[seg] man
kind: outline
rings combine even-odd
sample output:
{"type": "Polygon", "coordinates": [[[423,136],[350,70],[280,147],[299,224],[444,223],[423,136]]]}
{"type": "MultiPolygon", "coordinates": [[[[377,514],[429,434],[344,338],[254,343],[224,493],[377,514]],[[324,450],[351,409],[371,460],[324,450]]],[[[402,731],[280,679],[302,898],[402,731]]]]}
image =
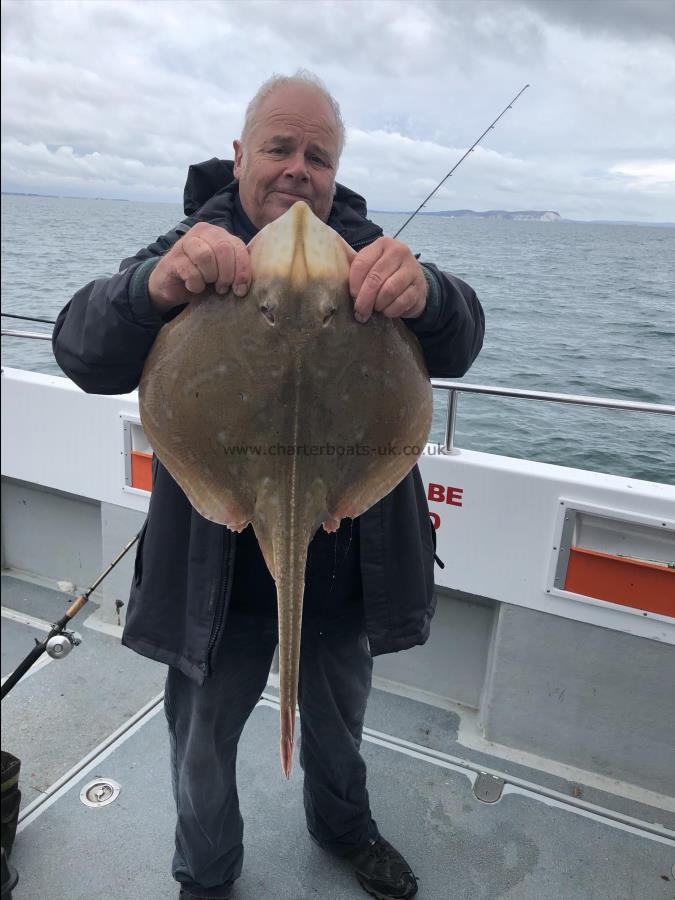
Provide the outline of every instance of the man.
{"type": "MultiPolygon", "coordinates": [[[[431,375],[461,377],[483,344],[483,313],[470,286],[428,264],[420,265],[408,247],[387,237],[367,217],[364,199],[334,182],[345,135],[338,106],[315,77],[301,72],[292,78],[275,78],[264,84],[249,106],[241,139],[234,142],[234,165],[218,160],[191,167],[185,194],[186,220],[123,264],[119,274],[92,282],[76,294],[58,318],[54,334],[54,354],[64,371],[87,392],[124,393],[136,388],[150,347],[162,325],[209,286],[244,297],[252,280],[247,241],[301,198],[357,251],[349,272],[356,319],[364,323],[373,313],[402,318],[419,339],[431,375]]],[[[170,736],[173,786],[178,815],[173,872],[183,898],[227,898],[243,863],[243,825],[236,796],[235,763],[239,736],[266,683],[277,639],[275,590],[251,527],[237,536],[199,516],[163,466],[156,461],[150,511],[140,539],[123,643],[138,652],[169,665],[165,701],[170,736]]],[[[410,898],[418,891],[415,877],[403,857],[381,837],[370,812],[365,765],[359,751],[374,654],[409,648],[426,640],[433,611],[433,532],[419,472],[416,467],[391,494],[354,522],[346,521],[334,536],[319,530],[311,544],[307,563],[299,694],[304,803],[310,835],[321,847],[350,860],[363,887],[376,898],[410,898]]]]}

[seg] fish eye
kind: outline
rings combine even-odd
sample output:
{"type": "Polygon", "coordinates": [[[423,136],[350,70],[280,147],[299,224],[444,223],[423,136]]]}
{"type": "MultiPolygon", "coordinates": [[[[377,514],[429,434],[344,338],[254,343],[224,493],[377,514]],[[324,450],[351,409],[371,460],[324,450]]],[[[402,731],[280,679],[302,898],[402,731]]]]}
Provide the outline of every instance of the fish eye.
{"type": "Polygon", "coordinates": [[[270,306],[265,303],[262,303],[259,308],[263,316],[270,325],[275,325],[275,320],[274,313],[270,306]]]}

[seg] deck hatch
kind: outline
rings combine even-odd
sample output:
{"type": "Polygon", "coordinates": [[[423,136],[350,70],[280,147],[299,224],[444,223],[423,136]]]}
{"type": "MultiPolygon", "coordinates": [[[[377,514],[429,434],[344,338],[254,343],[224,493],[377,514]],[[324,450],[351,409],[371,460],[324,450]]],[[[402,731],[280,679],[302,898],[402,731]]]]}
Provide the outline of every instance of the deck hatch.
{"type": "Polygon", "coordinates": [[[94,808],[98,808],[108,805],[116,800],[120,792],[120,785],[112,779],[99,777],[88,783],[81,789],[80,796],[81,802],[85,805],[94,808]]]}
{"type": "Polygon", "coordinates": [[[487,803],[494,803],[500,800],[506,782],[502,778],[486,772],[480,772],[474,783],[473,792],[476,798],[482,802],[487,803]]]}

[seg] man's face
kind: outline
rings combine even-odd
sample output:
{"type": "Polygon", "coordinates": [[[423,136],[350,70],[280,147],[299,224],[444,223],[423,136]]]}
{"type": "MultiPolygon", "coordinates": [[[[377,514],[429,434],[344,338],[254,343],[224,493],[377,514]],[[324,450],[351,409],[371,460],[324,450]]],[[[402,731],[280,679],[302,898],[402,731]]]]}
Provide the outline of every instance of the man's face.
{"type": "Polygon", "coordinates": [[[241,202],[245,212],[256,227],[261,228],[278,218],[300,199],[304,200],[321,220],[326,221],[331,210],[338,159],[339,138],[335,116],[328,102],[313,88],[302,85],[286,85],[276,89],[262,102],[248,135],[245,148],[240,141],[234,141],[235,158],[234,175],[239,181],[241,202]]]}

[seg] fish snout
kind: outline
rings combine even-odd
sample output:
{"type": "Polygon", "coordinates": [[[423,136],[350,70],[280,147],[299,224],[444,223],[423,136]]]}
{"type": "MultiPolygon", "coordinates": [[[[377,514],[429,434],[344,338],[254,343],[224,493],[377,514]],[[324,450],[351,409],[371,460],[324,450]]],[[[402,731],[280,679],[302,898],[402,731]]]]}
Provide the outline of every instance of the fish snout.
{"type": "Polygon", "coordinates": [[[317,217],[306,202],[299,200],[288,211],[262,229],[249,245],[252,267],[259,282],[271,284],[279,280],[299,292],[304,292],[308,285],[319,282],[327,282],[336,286],[348,282],[350,263],[354,253],[351,249],[335,231],[317,217]]]}

